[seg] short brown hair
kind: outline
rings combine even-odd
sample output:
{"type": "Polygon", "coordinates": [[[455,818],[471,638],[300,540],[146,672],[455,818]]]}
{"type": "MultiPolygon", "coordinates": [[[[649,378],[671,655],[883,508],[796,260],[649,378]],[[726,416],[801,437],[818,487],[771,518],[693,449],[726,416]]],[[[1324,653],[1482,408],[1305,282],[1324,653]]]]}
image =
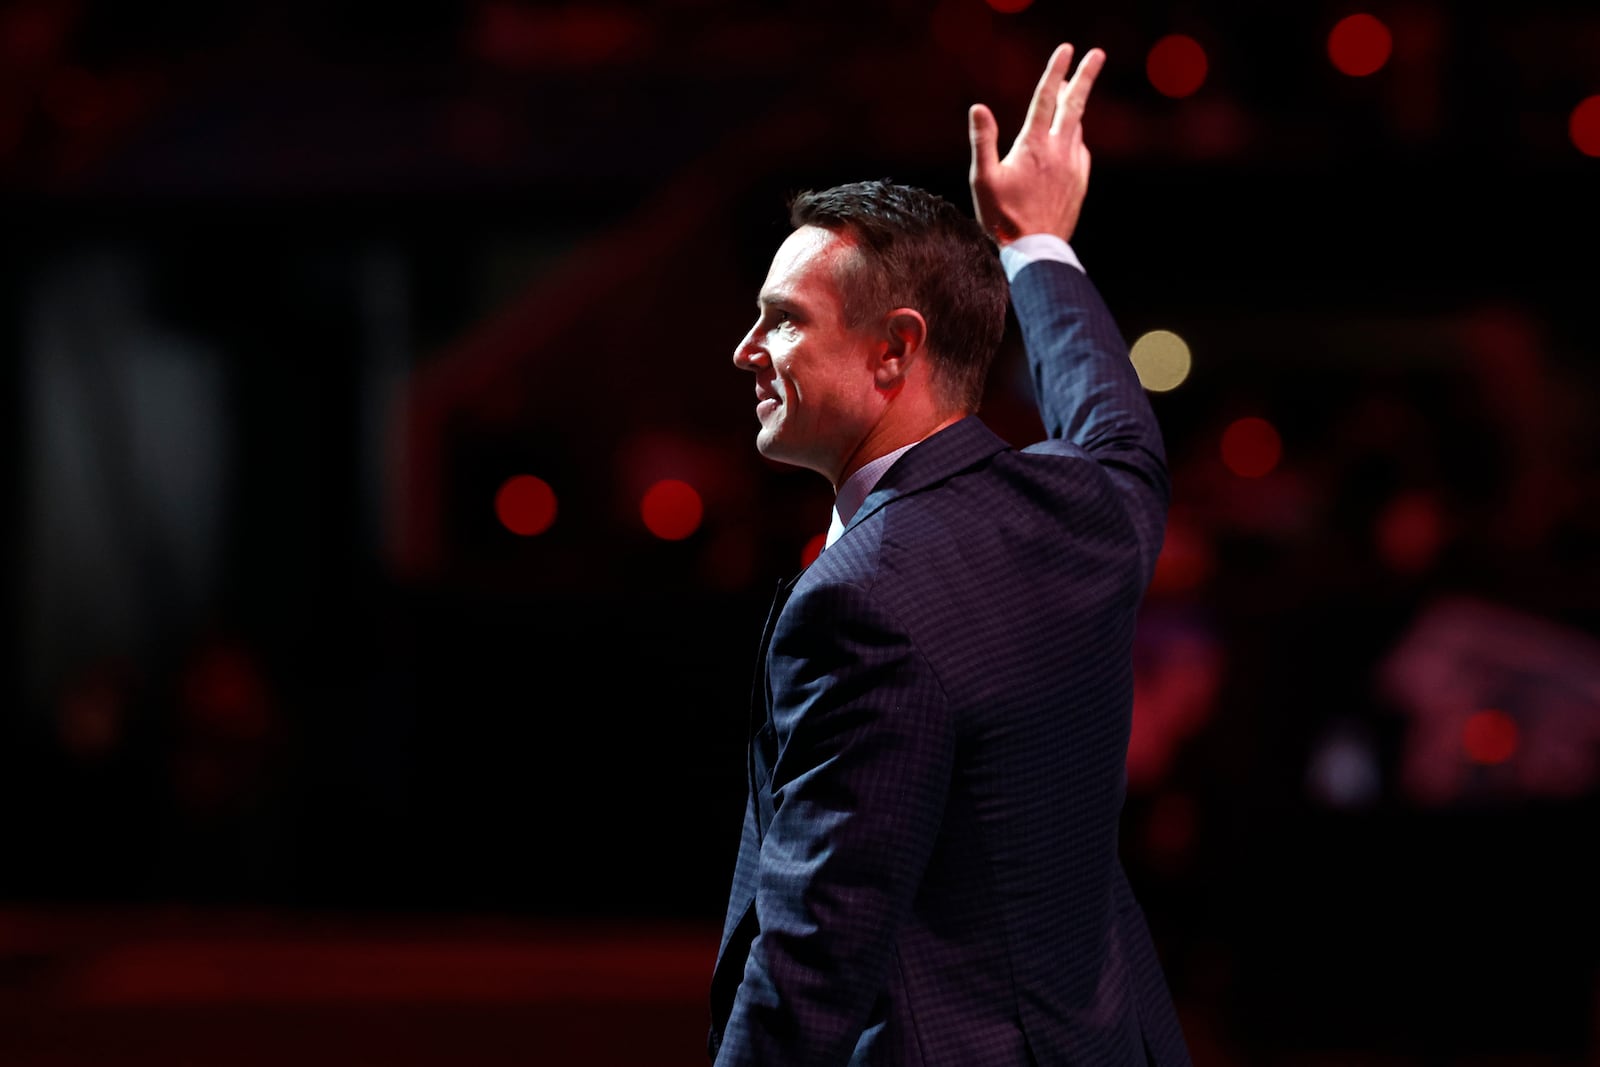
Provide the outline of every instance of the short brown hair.
{"type": "Polygon", "coordinates": [[[844,291],[846,314],[854,326],[873,314],[904,306],[920,311],[928,325],[928,348],[948,401],[968,413],[977,412],[1004,330],[1009,290],[996,248],[977,222],[935,193],[885,180],[857,182],[797,194],[790,198],[790,223],[797,228],[808,224],[847,234],[857,241],[858,255],[847,276],[838,279],[844,291]]]}

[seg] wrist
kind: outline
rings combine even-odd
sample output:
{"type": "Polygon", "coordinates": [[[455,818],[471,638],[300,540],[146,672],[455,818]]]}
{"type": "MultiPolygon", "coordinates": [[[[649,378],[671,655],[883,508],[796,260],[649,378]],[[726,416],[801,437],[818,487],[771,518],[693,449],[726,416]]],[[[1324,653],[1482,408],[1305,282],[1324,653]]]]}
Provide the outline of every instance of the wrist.
{"type": "Polygon", "coordinates": [[[1009,280],[1029,264],[1042,260],[1066,263],[1085,273],[1085,268],[1076,253],[1065,239],[1054,233],[1033,233],[1021,235],[1001,247],[1001,262],[1009,280]]]}

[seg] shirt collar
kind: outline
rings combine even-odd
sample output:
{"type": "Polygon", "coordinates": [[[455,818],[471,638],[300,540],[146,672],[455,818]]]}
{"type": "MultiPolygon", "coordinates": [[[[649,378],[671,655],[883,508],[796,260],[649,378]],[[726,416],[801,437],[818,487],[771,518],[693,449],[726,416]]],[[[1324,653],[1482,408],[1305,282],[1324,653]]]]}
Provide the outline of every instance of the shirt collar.
{"type": "Polygon", "coordinates": [[[831,520],[824,547],[829,547],[836,541],[882,476],[903,453],[919,442],[912,442],[865,464],[850,476],[837,492],[831,520]]]}

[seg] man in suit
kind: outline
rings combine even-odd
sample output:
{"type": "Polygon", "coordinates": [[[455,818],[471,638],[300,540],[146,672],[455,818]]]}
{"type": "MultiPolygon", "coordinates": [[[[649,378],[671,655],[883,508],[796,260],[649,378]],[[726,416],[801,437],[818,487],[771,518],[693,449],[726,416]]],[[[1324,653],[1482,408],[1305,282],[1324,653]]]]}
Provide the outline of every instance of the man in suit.
{"type": "Polygon", "coordinates": [[[863,182],[800,195],[758,300],[759,317],[733,356],[754,378],[761,454],[826,476],[837,493],[826,549],[780,591],[761,641],[749,756],[750,794],[712,991],[710,1050],[717,1065],[1180,1065],[1189,1062],[1167,981],[1116,852],[1132,700],[1131,648],[1135,617],[1160,549],[1169,491],[1162,440],[1115,323],[1069,246],[1090,175],[1080,120],[1105,54],[1092,48],[1071,76],[1072,46],[1056,48],[1007,157],[997,158],[995,118],[983,104],[971,108],[973,220],[939,197],[894,183],[863,182]],[[1001,337],[1008,295],[1016,310],[1048,439],[1017,451],[974,416],[1001,337]]]}

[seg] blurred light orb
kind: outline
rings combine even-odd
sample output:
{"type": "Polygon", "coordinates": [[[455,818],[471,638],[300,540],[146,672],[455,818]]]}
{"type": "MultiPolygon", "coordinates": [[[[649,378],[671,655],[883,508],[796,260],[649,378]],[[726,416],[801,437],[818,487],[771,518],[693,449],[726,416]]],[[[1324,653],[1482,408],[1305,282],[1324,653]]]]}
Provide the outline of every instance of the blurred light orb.
{"type": "Polygon", "coordinates": [[[1031,6],[1033,0],[986,0],[990,8],[1001,14],[1013,14],[1021,12],[1031,6]]]}
{"type": "Polygon", "coordinates": [[[1354,77],[1363,77],[1375,73],[1386,64],[1392,52],[1392,35],[1387,26],[1371,14],[1357,13],[1341,18],[1332,28],[1327,39],[1327,49],[1330,60],[1339,72],[1354,77]]]}
{"type": "Polygon", "coordinates": [[[1375,518],[1373,536],[1379,555],[1391,570],[1410,575],[1424,573],[1437,557],[1445,538],[1443,509],[1433,494],[1424,492],[1407,492],[1393,498],[1375,518]]]}
{"type": "Polygon", "coordinates": [[[1336,808],[1357,808],[1369,806],[1381,797],[1382,777],[1377,755],[1370,740],[1348,727],[1342,727],[1333,731],[1321,741],[1314,753],[1308,772],[1307,788],[1314,799],[1324,806],[1336,808]]]}
{"type": "Polygon", "coordinates": [[[1171,863],[1182,859],[1192,850],[1196,836],[1198,817],[1194,801],[1186,793],[1164,792],[1158,796],[1152,804],[1145,830],[1146,843],[1153,853],[1165,863],[1171,863]]]}
{"type": "Polygon", "coordinates": [[[802,568],[809,566],[820,554],[825,547],[826,533],[819,533],[808,540],[801,550],[801,564],[802,568]]]}
{"type": "Polygon", "coordinates": [[[1221,438],[1221,453],[1224,464],[1236,475],[1247,478],[1260,478],[1275,469],[1282,455],[1282,445],[1280,435],[1273,425],[1265,419],[1251,416],[1238,419],[1227,427],[1221,438]]]}
{"type": "Polygon", "coordinates": [[[663,540],[677,541],[687,538],[699,528],[703,515],[703,505],[700,493],[687,483],[676,479],[663,479],[650,486],[643,495],[640,504],[640,517],[649,531],[663,540]]]}
{"type": "Polygon", "coordinates": [[[1574,108],[1569,119],[1569,136],[1575,147],[1583,154],[1591,157],[1600,158],[1600,94],[1587,97],[1574,108]]]}
{"type": "Polygon", "coordinates": [[[1215,552],[1210,535],[1200,524],[1187,518],[1183,510],[1174,508],[1170,515],[1150,585],[1150,592],[1157,594],[1176,594],[1191,591],[1203,585],[1215,570],[1215,552]]]}
{"type": "Polygon", "coordinates": [[[1184,382],[1191,370],[1192,360],[1190,347],[1177,333],[1168,330],[1159,329],[1146,332],[1131,345],[1130,357],[1143,388],[1152,392],[1168,392],[1184,382]]]}
{"type": "Polygon", "coordinates": [[[1147,77],[1153,87],[1164,95],[1176,99],[1190,96],[1203,85],[1208,72],[1208,61],[1204,49],[1194,38],[1181,34],[1170,34],[1159,39],[1148,52],[1146,62],[1147,77]]]}
{"type": "Polygon", "coordinates": [[[557,513],[557,498],[551,486],[543,480],[533,475],[523,474],[508,478],[497,491],[494,504],[497,517],[508,530],[520,536],[535,536],[544,532],[553,524],[557,513]]]}
{"type": "Polygon", "coordinates": [[[1520,740],[1518,727],[1514,719],[1502,710],[1490,708],[1476,712],[1465,721],[1462,733],[1462,744],[1468,756],[1473,762],[1484,765],[1502,764],[1510,760],[1516,753],[1520,740]]]}

